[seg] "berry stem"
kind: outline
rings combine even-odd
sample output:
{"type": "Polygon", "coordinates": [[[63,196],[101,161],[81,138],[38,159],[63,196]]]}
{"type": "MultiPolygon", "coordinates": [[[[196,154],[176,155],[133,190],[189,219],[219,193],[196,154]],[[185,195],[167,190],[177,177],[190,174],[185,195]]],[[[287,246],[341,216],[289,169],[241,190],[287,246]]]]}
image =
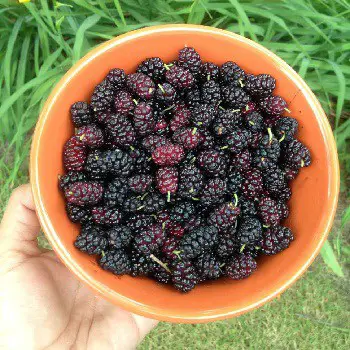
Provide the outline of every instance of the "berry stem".
{"type": "Polygon", "coordinates": [[[279,140],[279,142],[282,142],[285,138],[285,133],[283,133],[283,135],[279,140]]]}
{"type": "Polygon", "coordinates": [[[167,202],[170,202],[171,197],[171,193],[169,190],[167,193],[167,202]]]}
{"type": "Polygon", "coordinates": [[[166,226],[166,222],[163,222],[162,225],[162,230],[164,231],[166,226]]]}
{"type": "Polygon", "coordinates": [[[177,256],[179,260],[182,260],[180,254],[184,251],[180,250],[174,250],[173,253],[177,256]]]}
{"type": "Polygon", "coordinates": [[[140,198],[141,200],[145,200],[144,199],[148,194],[148,192],[144,193],[140,198]]]}
{"type": "Polygon", "coordinates": [[[244,243],[240,249],[240,253],[242,253],[245,248],[246,245],[244,243]]]}
{"type": "Polygon", "coordinates": [[[195,126],[192,131],[192,135],[195,135],[197,131],[197,129],[195,126]]]}
{"type": "Polygon", "coordinates": [[[285,111],[289,113],[291,113],[291,112],[288,108],[284,108],[285,111]]]}
{"type": "Polygon", "coordinates": [[[252,121],[249,121],[249,124],[254,126],[256,124],[252,121]]]}
{"type": "Polygon", "coordinates": [[[235,192],[234,195],[235,201],[234,206],[237,207],[238,201],[238,196],[235,192]]]}
{"type": "Polygon", "coordinates": [[[269,136],[269,144],[271,144],[273,138],[273,134],[271,128],[267,128],[267,129],[269,136]]]}
{"type": "Polygon", "coordinates": [[[158,84],[158,86],[162,92],[164,95],[165,93],[165,91],[161,84],[158,84]]]}
{"type": "Polygon", "coordinates": [[[133,99],[133,101],[135,104],[136,106],[138,103],[139,102],[135,99],[133,99]]]}
{"type": "Polygon", "coordinates": [[[242,79],[239,79],[238,81],[241,87],[243,88],[245,85],[243,83],[242,79]]]}
{"type": "Polygon", "coordinates": [[[152,254],[151,253],[150,258],[153,260],[165,269],[167,272],[171,273],[170,269],[167,266],[167,265],[160,260],[155,256],[152,254]]]}
{"type": "Polygon", "coordinates": [[[201,199],[195,197],[190,197],[193,199],[191,200],[198,201],[201,199]]]}
{"type": "Polygon", "coordinates": [[[144,205],[139,207],[138,206],[137,211],[142,210],[145,206],[144,205]]]}
{"type": "Polygon", "coordinates": [[[301,167],[304,167],[305,163],[304,160],[301,160],[301,167]]]}
{"type": "Polygon", "coordinates": [[[163,110],[163,112],[165,112],[175,107],[175,103],[174,105],[170,105],[172,106],[166,108],[166,109],[163,110]]]}
{"type": "Polygon", "coordinates": [[[208,74],[207,77],[207,81],[210,81],[210,74],[208,74]]]}
{"type": "Polygon", "coordinates": [[[130,146],[131,151],[134,151],[136,149],[134,147],[130,145],[129,148],[130,146]]]}
{"type": "Polygon", "coordinates": [[[228,149],[228,146],[227,145],[220,148],[222,150],[228,149]]]}

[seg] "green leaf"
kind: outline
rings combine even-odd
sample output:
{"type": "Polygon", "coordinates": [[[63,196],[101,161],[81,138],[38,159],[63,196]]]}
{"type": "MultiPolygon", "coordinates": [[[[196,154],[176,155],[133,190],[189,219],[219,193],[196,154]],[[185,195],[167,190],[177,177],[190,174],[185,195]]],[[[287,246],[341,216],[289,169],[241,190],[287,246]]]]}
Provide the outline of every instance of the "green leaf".
{"type": "Polygon", "coordinates": [[[192,5],[190,6],[190,10],[188,18],[187,23],[194,24],[201,24],[205,15],[206,11],[205,5],[202,2],[205,0],[194,0],[192,5]]]}
{"type": "Polygon", "coordinates": [[[348,206],[348,207],[345,211],[342,217],[341,222],[341,229],[343,229],[344,228],[346,224],[350,222],[350,206],[348,206]]]}
{"type": "Polygon", "coordinates": [[[57,19],[55,23],[55,26],[57,30],[60,30],[63,20],[64,22],[65,16],[62,15],[62,16],[57,19]]]}
{"type": "Polygon", "coordinates": [[[76,38],[73,49],[73,61],[75,62],[79,60],[81,56],[82,52],[83,43],[85,38],[85,34],[86,30],[90,28],[94,25],[100,20],[101,16],[97,14],[95,14],[84,20],[84,21],[79,28],[77,33],[76,34],[76,38]]]}
{"type": "Polygon", "coordinates": [[[244,9],[240,3],[236,0],[229,0],[232,5],[233,6],[234,6],[240,18],[246,29],[249,33],[251,38],[256,41],[258,41],[257,36],[256,36],[251,23],[244,9]]]}
{"type": "Polygon", "coordinates": [[[126,25],[126,23],[123,11],[120,4],[119,0],[114,0],[114,3],[118,13],[121,19],[123,24],[126,25]]]}
{"type": "MultiPolygon", "coordinates": [[[[24,39],[22,43],[21,53],[16,80],[16,90],[18,90],[25,83],[26,69],[28,65],[28,56],[30,44],[31,36],[29,32],[24,38],[24,39]]],[[[23,114],[23,107],[24,109],[23,101],[18,100],[16,105],[17,109],[16,110],[16,114],[19,116],[23,114]]]]}
{"type": "Polygon", "coordinates": [[[13,55],[14,46],[24,18],[19,18],[14,25],[13,29],[8,41],[5,58],[4,63],[3,61],[5,76],[5,85],[7,89],[8,93],[10,93],[12,80],[11,77],[11,67],[13,63],[13,55]]]}
{"type": "Polygon", "coordinates": [[[323,246],[321,250],[321,255],[324,261],[336,275],[340,277],[344,277],[344,274],[340,265],[332,248],[328,240],[327,240],[323,246]]]}
{"type": "Polygon", "coordinates": [[[345,99],[346,87],[346,82],[344,74],[338,65],[334,62],[330,60],[326,60],[333,68],[337,78],[339,84],[338,91],[338,96],[336,110],[336,127],[338,127],[339,123],[339,122],[343,108],[345,99]]]}
{"type": "Polygon", "coordinates": [[[6,111],[27,91],[31,89],[35,88],[41,84],[48,79],[57,74],[57,72],[55,71],[50,71],[44,76],[38,77],[29,81],[29,82],[25,84],[13,94],[5,100],[3,102],[0,107],[0,119],[4,116],[6,111]]]}

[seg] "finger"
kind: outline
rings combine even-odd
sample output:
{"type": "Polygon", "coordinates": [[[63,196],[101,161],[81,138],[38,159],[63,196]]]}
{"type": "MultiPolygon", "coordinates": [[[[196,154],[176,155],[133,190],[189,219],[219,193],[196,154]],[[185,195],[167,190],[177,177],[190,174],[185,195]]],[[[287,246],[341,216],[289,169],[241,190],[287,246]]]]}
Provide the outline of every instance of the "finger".
{"type": "Polygon", "coordinates": [[[40,225],[36,213],[30,186],[27,184],[19,187],[14,190],[10,198],[1,223],[0,226],[0,251],[9,251],[13,250],[25,253],[35,253],[39,250],[37,246],[36,238],[40,231],[40,225]]]}
{"type": "Polygon", "coordinates": [[[132,315],[139,330],[139,342],[141,342],[146,335],[155,327],[156,327],[159,321],[153,319],[145,318],[145,317],[134,314],[132,314],[132,315]]]}

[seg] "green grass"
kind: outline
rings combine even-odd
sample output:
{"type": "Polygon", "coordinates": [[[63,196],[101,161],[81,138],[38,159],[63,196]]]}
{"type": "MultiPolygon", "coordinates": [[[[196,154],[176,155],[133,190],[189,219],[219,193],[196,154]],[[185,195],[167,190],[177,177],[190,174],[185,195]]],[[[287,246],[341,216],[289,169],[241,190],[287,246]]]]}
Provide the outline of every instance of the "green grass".
{"type": "Polygon", "coordinates": [[[170,350],[195,349],[209,350],[218,349],[222,350],[227,349],[273,349],[280,350],[284,349],[327,350],[331,349],[344,350],[350,347],[350,333],[348,319],[349,306],[346,297],[346,288],[339,279],[332,275],[319,260],[311,267],[302,280],[286,292],[282,296],[259,309],[234,319],[198,325],[181,325],[162,323],[153,331],[139,347],[139,350],[170,350]]]}
{"type": "Polygon", "coordinates": [[[349,237],[344,234],[348,231],[350,216],[349,192],[350,154],[349,138],[350,134],[350,44],[348,39],[350,34],[350,3],[346,0],[255,0],[249,1],[223,0],[116,0],[32,1],[26,4],[17,4],[13,1],[0,0],[0,210],[2,211],[12,188],[28,180],[28,155],[32,132],[39,113],[49,93],[62,76],[78,59],[95,46],[122,33],[150,25],[173,23],[185,23],[202,24],[229,30],[255,40],[276,53],[286,61],[304,78],[320,100],[333,128],[341,163],[341,178],[342,204],[338,212],[338,222],[334,227],[331,238],[322,251],[323,260],[314,265],[312,271],[278,301],[272,303],[257,311],[234,320],[207,325],[193,326],[173,326],[164,324],[150,335],[142,348],[221,348],[255,348],[266,349],[272,346],[282,349],[311,347],[317,349],[348,348],[349,334],[344,330],[350,327],[345,324],[350,312],[346,308],[344,286],[346,282],[346,264],[350,259],[349,237]]]}

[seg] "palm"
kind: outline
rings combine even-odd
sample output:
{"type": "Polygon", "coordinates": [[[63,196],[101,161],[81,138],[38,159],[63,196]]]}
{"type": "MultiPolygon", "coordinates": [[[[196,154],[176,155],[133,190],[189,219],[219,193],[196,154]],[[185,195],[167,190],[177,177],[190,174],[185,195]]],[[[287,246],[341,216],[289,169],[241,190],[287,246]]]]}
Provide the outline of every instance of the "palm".
{"type": "MultiPolygon", "coordinates": [[[[9,302],[7,306],[14,320],[13,324],[17,325],[16,329],[10,330],[15,340],[18,329],[24,330],[24,334],[33,332],[33,348],[45,348],[49,346],[61,349],[68,344],[72,345],[77,342],[83,341],[90,348],[118,348],[123,342],[121,338],[122,334],[116,327],[120,329],[131,328],[127,341],[129,348],[134,348],[138,339],[129,339],[132,334],[137,335],[137,326],[131,314],[119,308],[112,306],[107,302],[96,296],[84,286],[62,265],[54,254],[50,253],[42,253],[22,259],[16,265],[5,277],[1,282],[8,297],[9,302]],[[42,328],[46,328],[46,331],[42,337],[42,328]]],[[[0,328],[6,327],[6,323],[0,328]]]]}
{"type": "Polygon", "coordinates": [[[25,185],[17,189],[11,197],[0,227],[0,349],[88,349],[134,349],[139,341],[158,323],[130,313],[111,304],[97,296],[74,277],[52,252],[41,252],[36,243],[36,237],[40,230],[40,226],[34,210],[34,206],[29,186],[25,185]]]}

